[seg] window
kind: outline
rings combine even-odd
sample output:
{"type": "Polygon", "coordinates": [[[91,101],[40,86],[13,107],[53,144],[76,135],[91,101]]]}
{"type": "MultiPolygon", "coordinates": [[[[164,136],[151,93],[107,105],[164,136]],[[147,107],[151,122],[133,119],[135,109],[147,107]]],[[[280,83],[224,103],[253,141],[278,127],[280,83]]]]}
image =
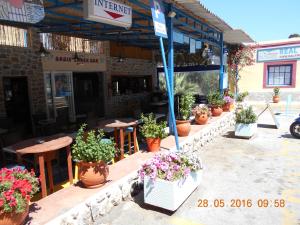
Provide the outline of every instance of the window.
{"type": "Polygon", "coordinates": [[[268,66],[268,79],[267,84],[270,86],[287,86],[291,85],[292,81],[292,67],[294,67],[290,64],[288,65],[280,65],[268,66]]]}
{"type": "Polygon", "coordinates": [[[27,30],[10,26],[2,25],[0,25],[0,45],[14,46],[21,47],[27,47],[27,30]]]}
{"type": "Polygon", "coordinates": [[[263,87],[266,88],[280,87],[285,88],[283,87],[290,88],[294,88],[295,86],[296,70],[297,65],[297,61],[282,61],[280,62],[272,62],[264,63],[264,80],[263,87]]]}
{"type": "Polygon", "coordinates": [[[136,93],[151,92],[152,88],[152,77],[150,76],[112,76],[112,87],[113,95],[126,95],[136,93]]]}

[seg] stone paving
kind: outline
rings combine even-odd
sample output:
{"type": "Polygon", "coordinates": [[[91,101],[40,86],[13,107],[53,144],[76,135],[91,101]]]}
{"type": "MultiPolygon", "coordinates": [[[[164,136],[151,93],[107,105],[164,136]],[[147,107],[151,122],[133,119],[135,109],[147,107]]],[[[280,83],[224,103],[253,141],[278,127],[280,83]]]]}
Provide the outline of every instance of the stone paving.
{"type": "Polygon", "coordinates": [[[258,122],[263,125],[259,127],[258,132],[251,140],[233,138],[232,128],[224,135],[205,147],[199,153],[205,165],[203,177],[203,182],[179,209],[174,213],[169,212],[143,204],[142,192],[131,201],[124,202],[113,208],[109,214],[97,220],[94,224],[119,225],[153,225],[228,225],[296,225],[300,225],[300,140],[291,138],[288,128],[293,116],[277,116],[281,124],[280,129],[273,129],[269,126],[272,122],[272,117],[266,112],[260,118],[258,122]],[[224,206],[220,208],[220,204],[224,199],[224,206]]]}

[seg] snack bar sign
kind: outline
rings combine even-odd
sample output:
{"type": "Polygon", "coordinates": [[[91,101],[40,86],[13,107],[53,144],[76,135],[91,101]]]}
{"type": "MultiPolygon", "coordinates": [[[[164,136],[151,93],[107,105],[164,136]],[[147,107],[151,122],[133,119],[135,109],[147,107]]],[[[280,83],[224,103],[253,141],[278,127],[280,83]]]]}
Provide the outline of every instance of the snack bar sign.
{"type": "Polygon", "coordinates": [[[261,49],[257,51],[257,62],[275,61],[282,60],[291,60],[300,59],[300,46],[287,46],[289,47],[275,48],[265,49],[261,49]]]}
{"type": "Polygon", "coordinates": [[[88,20],[99,22],[112,25],[128,28],[131,27],[132,23],[132,9],[130,6],[111,0],[85,0],[83,5],[84,7],[84,18],[88,20]]]}

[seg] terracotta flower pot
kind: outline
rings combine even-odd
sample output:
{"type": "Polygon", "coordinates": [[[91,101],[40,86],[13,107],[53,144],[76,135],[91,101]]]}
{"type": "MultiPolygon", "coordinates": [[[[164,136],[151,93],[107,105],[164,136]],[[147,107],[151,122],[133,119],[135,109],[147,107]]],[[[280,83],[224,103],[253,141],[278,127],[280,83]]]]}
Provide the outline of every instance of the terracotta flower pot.
{"type": "Polygon", "coordinates": [[[189,133],[191,129],[190,121],[188,120],[176,120],[176,125],[177,131],[179,136],[188,136],[189,133]]]}
{"type": "Polygon", "coordinates": [[[109,173],[109,169],[107,165],[104,161],[94,163],[90,162],[79,162],[79,178],[86,188],[94,188],[99,187],[105,184],[107,177],[109,173]]]}
{"type": "Polygon", "coordinates": [[[195,118],[195,122],[199,125],[203,125],[207,123],[208,119],[208,115],[206,114],[202,114],[200,115],[196,115],[195,118]]]}
{"type": "Polygon", "coordinates": [[[27,204],[25,211],[22,213],[17,213],[13,212],[9,213],[0,212],[0,225],[20,225],[24,224],[24,222],[29,212],[29,205],[27,204]]]}
{"type": "Polygon", "coordinates": [[[273,96],[273,103],[278,103],[280,101],[280,97],[278,96],[273,96]]]}
{"type": "Polygon", "coordinates": [[[231,104],[229,103],[225,103],[222,108],[223,111],[225,112],[229,112],[231,108],[231,104]]]}
{"type": "Polygon", "coordinates": [[[146,138],[147,145],[148,147],[148,151],[151,152],[156,152],[160,150],[160,146],[161,140],[160,138],[146,138]]]}
{"type": "Polygon", "coordinates": [[[221,107],[212,106],[211,108],[211,112],[213,117],[216,117],[221,115],[223,111],[221,107]]]}

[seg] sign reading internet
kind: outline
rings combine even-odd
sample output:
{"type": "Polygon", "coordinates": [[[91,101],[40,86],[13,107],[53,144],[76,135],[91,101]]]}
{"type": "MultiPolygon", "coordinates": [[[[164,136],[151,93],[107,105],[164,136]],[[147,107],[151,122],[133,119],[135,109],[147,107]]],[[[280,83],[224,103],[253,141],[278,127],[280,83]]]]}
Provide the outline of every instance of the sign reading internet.
{"type": "Polygon", "coordinates": [[[85,0],[83,5],[84,9],[84,18],[88,20],[99,22],[112,25],[129,28],[132,24],[132,9],[130,6],[111,0],[85,0]]]}
{"type": "Polygon", "coordinates": [[[33,0],[35,1],[29,0],[0,0],[0,20],[13,21],[15,22],[30,23],[32,24],[37,23],[44,19],[45,15],[44,9],[43,2],[42,0],[33,0]]]}
{"type": "Polygon", "coordinates": [[[276,48],[262,49],[258,50],[257,53],[257,62],[275,61],[282,60],[291,60],[300,59],[300,46],[288,46],[286,47],[276,48]]]}

